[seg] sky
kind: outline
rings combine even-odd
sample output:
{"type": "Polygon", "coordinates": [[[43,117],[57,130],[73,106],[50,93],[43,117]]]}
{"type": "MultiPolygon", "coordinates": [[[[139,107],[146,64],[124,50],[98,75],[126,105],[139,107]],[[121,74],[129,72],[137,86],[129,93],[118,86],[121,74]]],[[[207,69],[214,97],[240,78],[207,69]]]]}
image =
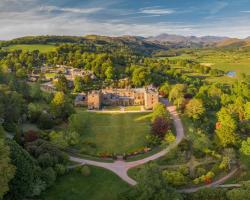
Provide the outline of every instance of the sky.
{"type": "Polygon", "coordinates": [[[250,0],[0,0],[0,40],[4,40],[29,35],[73,35],[80,36],[90,34],[108,35],[111,36],[132,35],[148,37],[149,36],[155,36],[164,33],[173,34],[203,36],[207,35],[224,36],[243,38],[250,36],[250,0]]]}

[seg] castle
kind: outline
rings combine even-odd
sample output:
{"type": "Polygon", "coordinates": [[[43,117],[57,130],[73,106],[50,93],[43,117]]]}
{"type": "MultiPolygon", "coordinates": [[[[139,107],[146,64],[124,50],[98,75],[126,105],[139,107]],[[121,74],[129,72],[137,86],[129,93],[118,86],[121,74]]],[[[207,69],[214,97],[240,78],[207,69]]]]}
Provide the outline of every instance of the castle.
{"type": "Polygon", "coordinates": [[[153,109],[154,105],[158,103],[159,101],[159,95],[157,89],[152,87],[147,87],[143,88],[134,88],[120,89],[108,88],[100,90],[96,90],[89,92],[86,96],[83,92],[77,96],[75,100],[75,104],[76,106],[83,105],[87,106],[89,110],[90,109],[101,109],[102,106],[125,106],[138,105],[142,105],[147,109],[153,109]]]}

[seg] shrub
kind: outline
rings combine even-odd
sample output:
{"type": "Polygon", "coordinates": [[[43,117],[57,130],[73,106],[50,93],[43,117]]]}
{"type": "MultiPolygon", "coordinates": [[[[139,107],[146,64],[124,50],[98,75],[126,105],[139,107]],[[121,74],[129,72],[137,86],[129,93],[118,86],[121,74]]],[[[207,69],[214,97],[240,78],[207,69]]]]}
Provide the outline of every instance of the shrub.
{"type": "Polygon", "coordinates": [[[185,185],[187,182],[187,180],[185,176],[181,173],[177,171],[169,171],[165,170],[164,172],[163,170],[163,175],[168,183],[173,186],[178,186],[185,185]]]}
{"type": "Polygon", "coordinates": [[[46,182],[47,186],[49,187],[53,185],[56,179],[56,174],[52,167],[49,167],[42,171],[41,176],[42,180],[46,182]]]}
{"type": "Polygon", "coordinates": [[[173,132],[169,130],[166,134],[164,138],[164,140],[168,143],[166,144],[170,144],[173,143],[176,139],[175,135],[172,133],[173,132]]]}
{"type": "Polygon", "coordinates": [[[205,183],[209,184],[210,183],[212,179],[215,175],[212,171],[208,171],[206,175],[203,175],[193,180],[193,182],[194,184],[205,183]]]}
{"type": "Polygon", "coordinates": [[[200,179],[199,178],[195,178],[193,181],[194,184],[197,185],[200,183],[200,179]]]}
{"type": "Polygon", "coordinates": [[[53,166],[53,159],[49,153],[43,153],[45,154],[41,154],[38,158],[38,162],[40,166],[44,168],[51,167],[53,166]]]}
{"type": "Polygon", "coordinates": [[[69,146],[75,145],[79,143],[80,137],[79,133],[78,133],[74,131],[69,131],[64,133],[64,137],[67,142],[69,146]]]}
{"type": "Polygon", "coordinates": [[[26,146],[27,151],[34,157],[37,158],[41,155],[46,153],[50,154],[53,159],[53,165],[58,164],[66,164],[68,161],[68,155],[60,150],[50,143],[44,140],[40,139],[39,139],[35,141],[30,143],[27,143],[26,146]]]}
{"type": "Polygon", "coordinates": [[[59,148],[63,149],[69,146],[68,145],[68,144],[64,137],[64,132],[60,131],[60,132],[53,131],[49,134],[50,140],[51,142],[59,148]]]}
{"type": "Polygon", "coordinates": [[[41,193],[42,192],[46,189],[46,182],[41,180],[40,178],[36,180],[34,184],[33,189],[31,196],[39,196],[41,193]]]}
{"type": "Polygon", "coordinates": [[[206,170],[204,168],[200,167],[198,167],[195,172],[195,176],[198,177],[202,176],[202,175],[206,174],[206,170]]]}
{"type": "Polygon", "coordinates": [[[185,165],[181,166],[180,166],[178,170],[178,171],[184,175],[188,175],[189,173],[189,167],[188,167],[185,165]]]}
{"type": "Polygon", "coordinates": [[[74,132],[70,131],[65,132],[63,131],[55,132],[57,131],[52,131],[49,135],[51,142],[54,144],[58,147],[64,149],[69,146],[75,145],[79,143],[80,137],[80,136],[77,132],[73,131],[74,132]]]}
{"type": "Polygon", "coordinates": [[[65,174],[66,170],[66,167],[64,165],[60,164],[56,164],[55,167],[56,174],[60,176],[65,174]]]}
{"type": "Polygon", "coordinates": [[[147,146],[153,147],[159,145],[160,143],[160,138],[154,135],[147,135],[146,138],[147,142],[147,146]]]}
{"type": "Polygon", "coordinates": [[[86,165],[85,165],[81,167],[80,172],[83,176],[88,176],[92,173],[91,172],[90,168],[86,165]]]}

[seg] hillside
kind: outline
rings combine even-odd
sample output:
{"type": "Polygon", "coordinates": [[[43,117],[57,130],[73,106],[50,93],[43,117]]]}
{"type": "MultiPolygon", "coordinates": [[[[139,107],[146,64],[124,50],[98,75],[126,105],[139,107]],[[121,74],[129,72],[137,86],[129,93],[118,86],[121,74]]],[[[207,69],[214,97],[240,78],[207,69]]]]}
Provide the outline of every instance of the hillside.
{"type": "Polygon", "coordinates": [[[10,46],[23,44],[27,45],[37,45],[41,44],[54,45],[59,45],[64,43],[77,44],[85,45],[87,50],[109,52],[118,51],[122,52],[123,50],[132,54],[141,55],[149,55],[155,51],[163,50],[167,50],[168,46],[144,40],[143,38],[130,36],[117,37],[113,37],[94,35],[81,36],[83,37],[75,36],[32,36],[17,38],[12,40],[6,41],[2,41],[0,44],[3,47],[10,47],[10,46]]]}
{"type": "Polygon", "coordinates": [[[245,39],[239,39],[235,38],[227,39],[217,43],[216,46],[216,47],[225,48],[240,48],[249,47],[250,45],[250,39],[249,37],[245,39]]]}

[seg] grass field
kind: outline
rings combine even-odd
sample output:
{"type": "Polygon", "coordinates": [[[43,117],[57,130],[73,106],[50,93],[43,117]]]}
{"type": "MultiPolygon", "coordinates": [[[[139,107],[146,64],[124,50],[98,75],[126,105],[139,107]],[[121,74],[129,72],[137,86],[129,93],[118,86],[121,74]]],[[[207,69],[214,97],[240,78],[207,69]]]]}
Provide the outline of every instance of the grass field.
{"type": "Polygon", "coordinates": [[[6,47],[8,50],[16,50],[20,49],[24,51],[31,51],[38,50],[43,53],[49,52],[50,51],[54,51],[56,47],[54,45],[50,45],[36,44],[32,44],[28,45],[24,44],[19,44],[21,45],[13,45],[6,47]]]}
{"type": "Polygon", "coordinates": [[[127,106],[126,108],[125,106],[125,111],[140,111],[141,110],[141,106],[127,106]]]}
{"type": "Polygon", "coordinates": [[[209,64],[210,67],[223,70],[226,71],[234,71],[238,73],[243,73],[250,74],[250,52],[243,52],[235,50],[233,51],[223,51],[215,49],[197,49],[195,50],[188,50],[191,52],[186,53],[182,53],[181,55],[173,57],[169,57],[167,58],[171,60],[182,59],[188,59],[197,61],[201,63],[204,63],[209,64]]]}
{"type": "Polygon", "coordinates": [[[68,174],[64,176],[59,178],[52,188],[51,188],[42,195],[41,199],[44,200],[85,200],[83,199],[90,200],[113,200],[118,199],[117,196],[122,192],[126,191],[130,187],[117,176],[110,171],[95,167],[91,167],[91,175],[87,177],[82,176],[79,172],[73,171],[68,174]]]}
{"type": "Polygon", "coordinates": [[[111,111],[120,111],[121,109],[121,107],[119,106],[105,106],[101,109],[111,111]]]}
{"type": "Polygon", "coordinates": [[[241,61],[234,63],[230,63],[218,62],[213,64],[212,67],[226,71],[235,71],[237,73],[241,73],[250,74],[250,59],[249,62],[246,59],[245,61],[241,61]]]}
{"type": "Polygon", "coordinates": [[[94,154],[106,152],[109,153],[119,153],[119,154],[131,151],[137,150],[137,149],[145,146],[146,139],[145,136],[150,133],[150,122],[151,114],[145,113],[117,113],[113,114],[107,113],[95,113],[89,112],[79,111],[74,115],[72,116],[69,124],[69,128],[78,132],[81,136],[81,144],[77,147],[80,149],[84,149],[87,154],[94,154]]]}

